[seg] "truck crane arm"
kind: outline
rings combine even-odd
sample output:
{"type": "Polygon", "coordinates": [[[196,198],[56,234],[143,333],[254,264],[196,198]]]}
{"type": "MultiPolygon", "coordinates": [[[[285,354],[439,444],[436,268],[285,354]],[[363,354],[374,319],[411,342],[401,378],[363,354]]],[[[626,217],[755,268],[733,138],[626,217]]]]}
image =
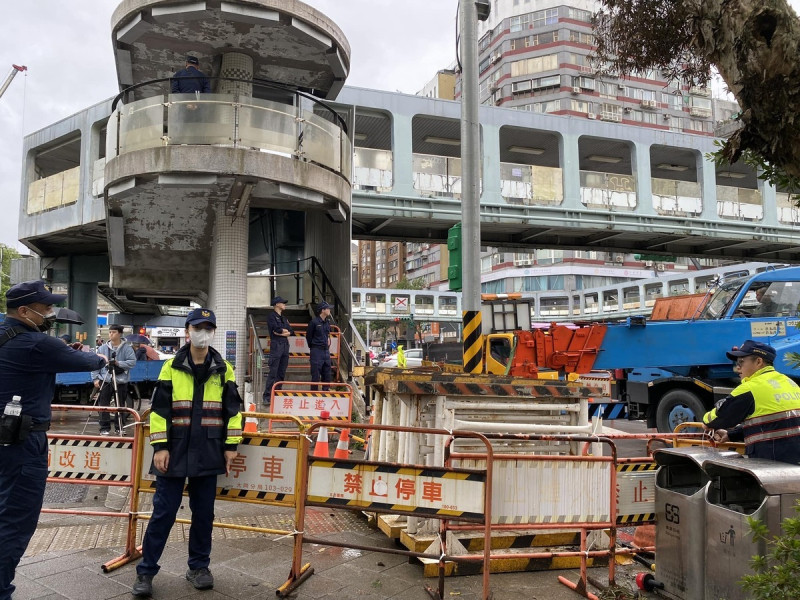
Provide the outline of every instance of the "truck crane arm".
{"type": "Polygon", "coordinates": [[[0,88],[0,98],[2,97],[14,78],[18,73],[23,71],[27,71],[27,67],[22,65],[12,65],[12,68],[10,72],[0,88]]]}

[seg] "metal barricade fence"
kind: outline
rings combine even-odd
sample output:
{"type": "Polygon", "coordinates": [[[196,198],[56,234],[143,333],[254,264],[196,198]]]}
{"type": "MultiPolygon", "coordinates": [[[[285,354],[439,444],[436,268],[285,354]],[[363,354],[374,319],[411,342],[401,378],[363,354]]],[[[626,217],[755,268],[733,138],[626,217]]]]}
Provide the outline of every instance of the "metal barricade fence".
{"type": "Polygon", "coordinates": [[[302,565],[303,544],[327,545],[437,560],[442,574],[438,591],[426,588],[431,597],[442,600],[444,596],[444,565],[447,560],[483,562],[482,599],[490,599],[489,570],[492,483],[492,448],[484,436],[478,433],[383,425],[370,425],[325,421],[312,424],[300,443],[305,447],[300,490],[297,496],[292,567],[288,580],[276,591],[279,596],[286,597],[314,572],[310,564],[302,565]],[[480,556],[449,556],[446,541],[440,538],[441,552],[432,554],[309,537],[304,532],[306,506],[320,506],[333,509],[422,515],[444,521],[453,520],[476,523],[484,531],[484,553],[480,556]],[[373,430],[416,433],[451,438],[473,438],[483,443],[489,460],[483,469],[453,468],[447,459],[441,467],[360,460],[319,458],[308,455],[311,436],[317,428],[337,425],[345,428],[358,427],[373,430]]]}
{"type": "Polygon", "coordinates": [[[92,485],[130,488],[129,511],[124,512],[71,509],[41,508],[43,513],[120,518],[127,519],[127,527],[124,554],[102,565],[103,572],[108,572],[141,556],[136,547],[136,521],[135,516],[138,511],[138,489],[140,464],[135,450],[141,443],[142,435],[141,418],[137,412],[128,408],[91,406],[52,405],[51,411],[80,412],[106,412],[114,414],[130,414],[134,419],[132,426],[133,436],[116,436],[82,435],[48,432],[48,463],[49,473],[47,481],[53,483],[92,485]]]}
{"type": "MultiPolygon", "coordinates": [[[[577,530],[580,534],[580,550],[515,552],[491,551],[489,560],[516,559],[555,559],[572,557],[580,559],[580,578],[577,584],[559,576],[560,582],[587,597],[587,570],[590,559],[604,557],[608,559],[609,582],[613,584],[615,563],[617,515],[616,446],[608,438],[593,436],[517,434],[484,434],[489,442],[504,440],[516,441],[531,440],[541,441],[584,442],[582,455],[564,455],[521,453],[496,453],[492,456],[476,451],[462,452],[450,449],[449,458],[468,468],[479,468],[483,464],[493,463],[490,470],[494,478],[492,502],[492,531],[510,531],[577,530]],[[609,542],[607,549],[591,550],[587,543],[588,532],[608,530],[609,542]],[[608,448],[609,456],[587,454],[590,445],[600,444],[608,448]]],[[[442,522],[443,532],[472,531],[474,526],[442,522]]]]}
{"type": "MultiPolygon", "coordinates": [[[[278,419],[295,424],[297,429],[293,434],[246,432],[238,449],[239,455],[233,462],[230,474],[218,476],[216,499],[295,508],[303,464],[302,439],[306,426],[298,419],[290,415],[242,412],[243,417],[249,416],[266,419],[278,419]]],[[[149,426],[145,424],[137,454],[140,470],[138,492],[155,493],[155,476],[144,472],[143,466],[151,464],[153,452],[151,445],[142,442],[149,434],[149,426]]],[[[213,527],[280,535],[292,535],[293,531],[215,521],[213,527]]],[[[139,519],[148,520],[151,515],[139,512],[133,515],[134,536],[139,519]]],[[[175,519],[175,523],[190,524],[189,519],[175,519]]]]}

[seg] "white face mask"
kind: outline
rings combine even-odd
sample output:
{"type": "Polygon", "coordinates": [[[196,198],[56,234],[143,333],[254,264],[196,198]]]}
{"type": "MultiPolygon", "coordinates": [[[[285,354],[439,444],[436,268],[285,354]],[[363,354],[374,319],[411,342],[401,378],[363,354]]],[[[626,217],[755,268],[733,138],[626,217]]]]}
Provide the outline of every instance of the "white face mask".
{"type": "Polygon", "coordinates": [[[189,334],[191,345],[197,348],[205,348],[209,346],[214,335],[214,331],[205,329],[199,330],[193,330],[189,330],[189,334]]]}

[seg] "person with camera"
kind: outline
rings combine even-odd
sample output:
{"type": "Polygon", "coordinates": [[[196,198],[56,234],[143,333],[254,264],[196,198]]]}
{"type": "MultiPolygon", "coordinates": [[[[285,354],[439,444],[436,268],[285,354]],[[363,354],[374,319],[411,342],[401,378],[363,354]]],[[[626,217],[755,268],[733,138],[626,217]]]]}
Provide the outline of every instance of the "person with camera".
{"type": "MultiPolygon", "coordinates": [[[[128,398],[128,392],[129,372],[136,364],[135,352],[131,345],[122,339],[122,334],[124,329],[122,325],[112,324],[109,328],[109,341],[98,348],[98,353],[108,359],[108,364],[99,370],[92,373],[95,388],[99,389],[98,406],[110,407],[113,398],[117,407],[126,407],[133,408],[133,400],[128,398]]],[[[110,435],[110,427],[111,413],[102,410],[99,421],[100,434],[105,436],[110,435]]],[[[122,413],[114,418],[116,433],[120,433],[120,424],[124,425],[127,415],[122,413]]]]}
{"type": "Polygon", "coordinates": [[[101,368],[106,359],[96,354],[77,351],[58,338],[46,334],[56,321],[53,305],[64,301],[67,296],[51,293],[40,280],[16,284],[6,292],[7,317],[0,325],[0,541],[0,600],[9,600],[15,589],[13,582],[16,568],[36,528],[43,500],[48,470],[48,446],[46,434],[51,418],[51,404],[54,398],[56,373],[88,371],[101,368]]]}

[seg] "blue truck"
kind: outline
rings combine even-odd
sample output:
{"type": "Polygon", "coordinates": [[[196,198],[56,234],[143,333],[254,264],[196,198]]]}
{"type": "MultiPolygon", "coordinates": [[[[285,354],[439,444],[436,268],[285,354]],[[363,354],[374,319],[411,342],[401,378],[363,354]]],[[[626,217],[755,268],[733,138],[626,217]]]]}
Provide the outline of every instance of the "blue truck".
{"type": "MultiPolygon", "coordinates": [[[[88,404],[92,402],[92,394],[95,389],[92,381],[90,372],[57,373],[55,396],[53,402],[60,404],[76,403],[81,404],[88,404]]],[[[138,361],[130,373],[129,396],[134,399],[134,407],[138,410],[141,406],[141,400],[150,398],[162,367],[165,360],[151,360],[149,361],[138,361]]]]}
{"type": "Polygon", "coordinates": [[[626,404],[628,419],[646,419],[649,426],[666,433],[682,422],[695,421],[739,384],[739,378],[725,352],[749,338],[772,345],[778,351],[774,368],[800,382],[800,267],[769,268],[753,276],[720,281],[710,292],[704,307],[688,320],[652,321],[642,317],[631,317],[621,323],[594,323],[570,329],[553,326],[537,345],[538,366],[557,369],[563,372],[580,372],[577,365],[613,373],[614,385],[610,386],[611,400],[626,404]],[[588,328],[594,328],[595,335],[589,335],[588,328]],[[584,340],[593,340],[590,346],[584,340]]]}

